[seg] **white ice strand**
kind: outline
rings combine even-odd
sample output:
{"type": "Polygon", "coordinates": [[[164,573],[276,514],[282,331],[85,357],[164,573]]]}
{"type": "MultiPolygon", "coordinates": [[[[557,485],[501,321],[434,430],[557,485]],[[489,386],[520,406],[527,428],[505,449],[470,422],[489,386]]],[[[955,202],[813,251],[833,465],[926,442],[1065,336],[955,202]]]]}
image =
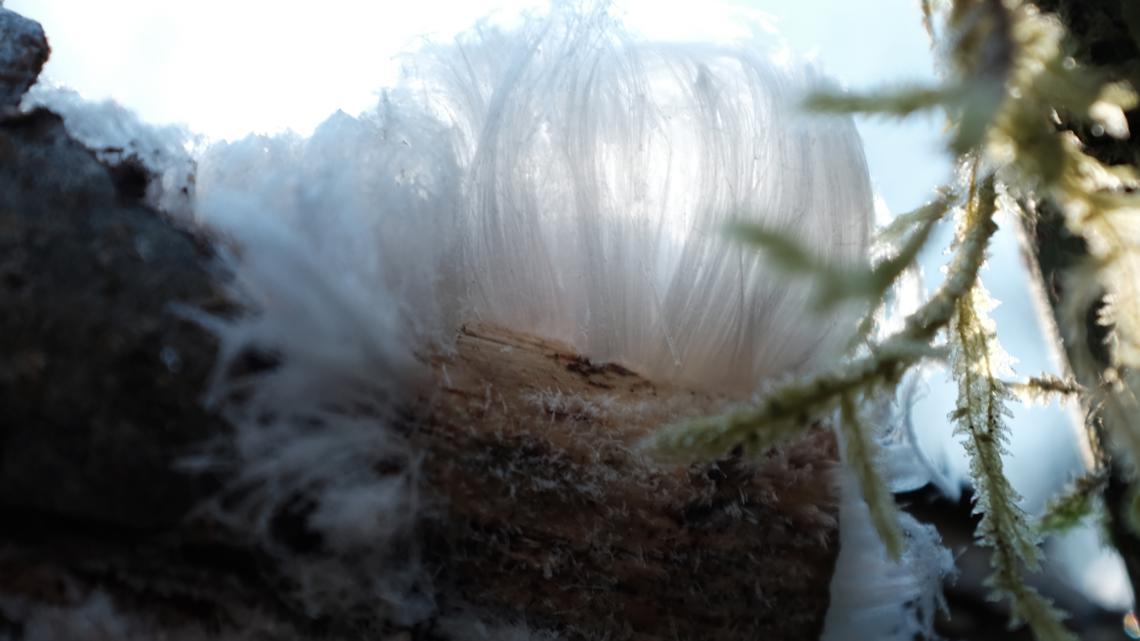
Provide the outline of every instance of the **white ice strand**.
{"type": "Polygon", "coordinates": [[[395,426],[404,400],[421,391],[429,376],[417,354],[452,333],[443,320],[457,313],[442,311],[436,283],[445,272],[447,213],[454,211],[457,181],[447,162],[436,162],[432,153],[447,146],[432,142],[433,123],[417,122],[411,113],[398,118],[332,116],[309,140],[292,136],[256,137],[211,148],[200,158],[197,216],[231,244],[235,294],[253,309],[236,319],[194,315],[221,337],[221,353],[210,399],[226,408],[236,428],[233,443],[239,471],[235,483],[243,499],[216,514],[275,549],[271,521],[301,494],[314,503],[306,524],[320,534],[329,553],[305,556],[282,551],[280,563],[298,585],[300,602],[314,614],[347,611],[362,603],[385,610],[387,618],[405,624],[416,624],[434,611],[429,573],[423,572],[415,555],[415,526],[420,516],[418,456],[395,426]],[[233,366],[252,350],[275,361],[275,367],[243,374],[233,366]],[[412,152],[393,153],[393,145],[412,152]]]}
{"type": "Polygon", "coordinates": [[[487,28],[411,57],[403,86],[453,127],[464,177],[462,271],[469,276],[461,291],[476,318],[565,340],[594,358],[623,362],[653,377],[679,379],[713,388],[751,389],[764,378],[801,370],[835,356],[846,330],[836,331],[836,319],[819,319],[808,309],[806,288],[768,270],[755,252],[724,239],[721,228],[730,220],[744,218],[791,233],[827,259],[852,262],[863,258],[873,209],[862,149],[850,120],[805,119],[796,104],[818,81],[808,67],[780,64],[757,42],[726,46],[633,42],[603,14],[569,14],[555,10],[549,19],[532,21],[510,34],[487,28]]]}
{"type": "Polygon", "coordinates": [[[909,641],[935,638],[933,630],[934,616],[943,605],[942,580],[954,572],[952,555],[941,543],[941,539],[935,527],[920,523],[907,513],[900,513],[900,525],[904,538],[904,551],[898,563],[891,560],[871,521],[871,516],[854,477],[847,470],[840,470],[835,478],[840,496],[840,550],[831,584],[831,601],[826,617],[822,641],[847,641],[853,639],[865,639],[879,641],[909,641]]]}

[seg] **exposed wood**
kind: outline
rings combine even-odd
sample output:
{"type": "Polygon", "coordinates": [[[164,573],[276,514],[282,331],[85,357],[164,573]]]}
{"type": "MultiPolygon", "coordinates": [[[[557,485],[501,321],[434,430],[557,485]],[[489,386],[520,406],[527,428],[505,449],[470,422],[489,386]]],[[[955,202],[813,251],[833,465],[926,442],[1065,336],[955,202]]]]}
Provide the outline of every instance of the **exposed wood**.
{"type": "Polygon", "coordinates": [[[446,499],[446,554],[438,560],[442,578],[466,600],[496,609],[505,609],[589,638],[640,639],[817,639],[829,599],[828,588],[838,548],[836,501],[828,478],[837,452],[831,432],[820,429],[753,464],[732,457],[704,467],[656,462],[638,450],[638,441],[664,422],[713,410],[723,399],[649,381],[618,366],[592,364],[559,345],[492,328],[468,328],[459,336],[455,358],[435,362],[442,393],[435,401],[433,419],[415,437],[424,447],[429,485],[446,499]]]}

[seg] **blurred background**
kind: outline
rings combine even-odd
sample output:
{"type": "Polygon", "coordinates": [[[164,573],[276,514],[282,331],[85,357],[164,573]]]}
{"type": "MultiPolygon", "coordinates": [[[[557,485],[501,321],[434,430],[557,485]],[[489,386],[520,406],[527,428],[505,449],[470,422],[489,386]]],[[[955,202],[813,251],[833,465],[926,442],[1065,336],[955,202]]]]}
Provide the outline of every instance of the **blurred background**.
{"type": "MultiPolygon", "coordinates": [[[[251,133],[272,133],[290,129],[305,136],[337,109],[354,115],[375,105],[381,88],[396,82],[401,54],[426,38],[447,38],[481,19],[508,24],[522,11],[546,4],[521,0],[418,0],[414,2],[331,0],[313,4],[286,0],[201,0],[193,3],[146,0],[7,0],[6,7],[42,22],[54,51],[44,76],[93,100],[113,98],[155,124],[179,123],[209,139],[236,139],[251,133]]],[[[756,32],[815,62],[830,76],[850,90],[936,80],[935,65],[916,0],[877,0],[873,3],[842,0],[757,0],[738,2],[671,2],[663,0],[614,0],[613,8],[631,30],[650,38],[672,40],[728,40],[756,32]]],[[[902,121],[858,119],[872,178],[885,216],[910,210],[928,200],[936,187],[953,181],[953,167],[941,147],[943,121],[933,114],[902,121]]],[[[1112,622],[1113,638],[1121,638],[1120,613],[1130,607],[1132,597],[1119,560],[1101,547],[1094,525],[1047,543],[1052,561],[1044,580],[1075,616],[1112,622]]],[[[1008,470],[1030,513],[1037,511],[1081,466],[1068,415],[1056,406],[1016,407],[1008,470]]],[[[1002,302],[995,315],[1002,341],[1020,377],[1059,371],[1040,329],[1011,226],[1006,220],[983,278],[993,297],[1002,302]]],[[[945,471],[951,490],[966,477],[966,460],[946,417],[952,408],[957,388],[935,370],[919,388],[913,414],[916,430],[930,460],[945,471]]],[[[928,491],[905,495],[915,512],[939,523],[963,570],[963,585],[969,585],[971,557],[967,553],[971,521],[964,497],[935,498],[938,492],[928,491]]],[[[951,230],[947,225],[922,260],[926,289],[937,286],[951,230]]],[[[984,574],[984,557],[976,571],[984,574]]]]}

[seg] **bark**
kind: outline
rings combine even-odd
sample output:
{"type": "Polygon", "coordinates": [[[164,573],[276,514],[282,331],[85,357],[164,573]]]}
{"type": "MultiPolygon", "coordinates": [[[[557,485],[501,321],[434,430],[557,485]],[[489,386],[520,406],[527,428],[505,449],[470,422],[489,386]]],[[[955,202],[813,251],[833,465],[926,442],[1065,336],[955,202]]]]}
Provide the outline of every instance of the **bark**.
{"type": "Polygon", "coordinates": [[[151,530],[172,526],[211,486],[211,480],[170,473],[177,458],[208,436],[225,434],[225,424],[202,409],[199,392],[213,361],[212,339],[173,313],[172,304],[206,305],[218,297],[207,244],[128,198],[131,182],[146,179],[122,168],[119,181],[84,148],[68,137],[60,118],[43,110],[4,119],[0,128],[0,314],[0,502],[12,509],[58,513],[131,529],[151,530]]]}
{"type": "MultiPolygon", "coordinates": [[[[1065,274],[1088,260],[1090,255],[1084,241],[1067,230],[1062,212],[1055,203],[1045,200],[1026,204],[1030,215],[1020,220],[1025,258],[1040,288],[1040,297],[1049,307],[1045,320],[1062,352],[1062,358],[1071,361],[1083,353],[1090,354],[1100,371],[1092,374],[1080,373],[1082,386],[1093,390],[1103,384],[1100,374],[1111,365],[1106,342],[1108,329],[1098,322],[1100,308],[1105,302],[1099,297],[1085,309],[1084,345],[1077,345],[1064,337],[1057,327],[1064,326],[1061,312],[1074,295],[1083,298],[1082,293],[1066,291],[1065,274]]],[[[1130,0],[1035,0],[1038,6],[1059,16],[1069,32],[1071,47],[1082,63],[1105,70],[1135,85],[1140,78],[1140,49],[1135,34],[1129,31],[1129,17],[1136,18],[1136,10],[1130,7],[1130,0]]],[[[1101,453],[1109,470],[1109,481],[1102,496],[1108,513],[1108,529],[1113,543],[1125,562],[1134,594],[1140,594],[1140,539],[1130,522],[1131,503],[1134,495],[1134,476],[1125,464],[1113,458],[1106,445],[1101,453]]],[[[1061,127],[1073,131],[1080,139],[1086,151],[1106,164],[1140,166],[1140,145],[1136,134],[1140,131],[1140,109],[1131,109],[1125,115],[1133,137],[1119,139],[1093,132],[1090,128],[1063,115],[1061,127]]],[[[1090,423],[1095,441],[1107,444],[1107,436],[1100,435],[1099,421],[1095,417],[1090,423]]]]}
{"type": "MultiPolygon", "coordinates": [[[[1106,343],[1107,329],[1097,321],[1103,300],[1097,300],[1086,309],[1085,345],[1075,345],[1063,338],[1058,328],[1063,321],[1061,311],[1067,304],[1067,296],[1081,295],[1066,291],[1064,274],[1088,258],[1087,248],[1082,240],[1067,231],[1062,213],[1051,202],[1026,204],[1031,215],[1020,219],[1025,259],[1036,282],[1041,284],[1040,296],[1047,302],[1049,316],[1046,320],[1055,340],[1063,350],[1062,358],[1080,358],[1076,350],[1090,354],[1102,370],[1110,366],[1106,343]]],[[[1140,541],[1129,522],[1131,507],[1131,476],[1126,467],[1103,449],[1097,453],[1109,468],[1109,480],[1102,495],[1107,509],[1107,526],[1113,544],[1124,560],[1134,593],[1140,595],[1140,541]]],[[[1103,434],[1098,419],[1090,420],[1093,441],[1107,445],[1109,437],[1103,434]]],[[[1094,389],[1102,384],[1099,375],[1090,378],[1087,374],[1078,381],[1087,388],[1094,389]]]]}
{"type": "MultiPolygon", "coordinates": [[[[91,594],[104,593],[140,627],[108,634],[93,624],[77,628],[89,638],[198,638],[256,631],[273,638],[439,638],[435,621],[404,629],[387,620],[345,622],[302,612],[290,601],[274,557],[193,511],[216,495],[226,478],[182,472],[177,461],[231,434],[227,421],[203,408],[199,399],[215,357],[215,339],[174,312],[175,304],[239,313],[220,293],[227,274],[216,268],[210,239],[142,205],[149,175],[132,161],[108,168],[68,136],[58,116],[42,111],[0,116],[0,367],[0,636],[18,638],[80,611],[91,594]]],[[[655,461],[635,445],[659,423],[713,409],[725,400],[653,382],[617,366],[593,364],[553,343],[494,328],[469,328],[458,337],[454,356],[430,358],[437,382],[433,392],[407,402],[409,436],[421,453],[428,504],[417,544],[433,576],[441,612],[473,607],[491,618],[527,621],[570,638],[655,639],[812,639],[818,636],[828,604],[828,587],[838,549],[837,509],[829,474],[837,453],[831,432],[820,428],[755,462],[733,457],[705,465],[655,461]]]]}

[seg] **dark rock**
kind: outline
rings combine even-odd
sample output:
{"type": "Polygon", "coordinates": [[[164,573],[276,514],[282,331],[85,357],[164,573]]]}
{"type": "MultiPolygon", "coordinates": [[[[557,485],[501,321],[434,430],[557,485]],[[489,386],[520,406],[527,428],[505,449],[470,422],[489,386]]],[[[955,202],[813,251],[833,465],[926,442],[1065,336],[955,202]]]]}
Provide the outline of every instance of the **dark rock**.
{"type": "Polygon", "coordinates": [[[208,244],[122,193],[123,185],[87,150],[69,137],[59,116],[41,110],[0,120],[0,272],[0,510],[24,510],[142,530],[155,530],[173,526],[216,486],[211,480],[177,472],[176,462],[210,437],[226,433],[226,423],[201,407],[201,394],[215,358],[214,338],[171,311],[173,302],[202,307],[219,299],[208,244]]]}
{"type": "Polygon", "coordinates": [[[0,111],[17,109],[24,94],[34,84],[49,56],[50,50],[42,27],[36,22],[0,7],[0,111]]]}

